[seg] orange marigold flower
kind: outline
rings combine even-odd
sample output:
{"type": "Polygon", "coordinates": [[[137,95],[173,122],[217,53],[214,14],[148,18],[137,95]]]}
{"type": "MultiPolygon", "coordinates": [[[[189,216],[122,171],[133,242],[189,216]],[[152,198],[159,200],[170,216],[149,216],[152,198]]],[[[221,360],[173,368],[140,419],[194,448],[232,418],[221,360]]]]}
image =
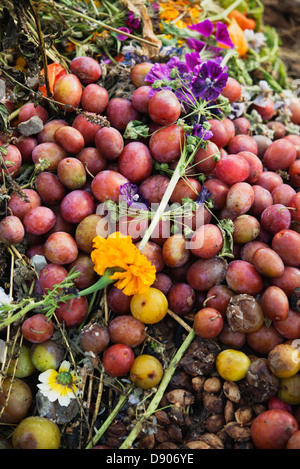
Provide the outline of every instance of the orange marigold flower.
{"type": "Polygon", "coordinates": [[[172,21],[176,19],[179,15],[179,13],[175,8],[171,7],[170,8],[166,8],[161,12],[160,17],[163,20],[168,21],[172,21]]]}
{"type": "Polygon", "coordinates": [[[94,269],[99,275],[103,276],[108,268],[117,269],[110,276],[110,280],[116,280],[115,286],[120,289],[128,296],[145,292],[154,282],[156,274],[156,269],[147,258],[145,255],[142,255],[138,248],[133,244],[131,236],[126,236],[117,231],[106,238],[98,236],[93,240],[93,244],[94,249],[91,253],[91,258],[94,264],[94,269]]]}
{"type": "Polygon", "coordinates": [[[188,9],[189,11],[190,16],[195,20],[198,20],[199,19],[199,15],[201,11],[200,9],[199,11],[199,9],[195,7],[192,7],[188,9]]]}

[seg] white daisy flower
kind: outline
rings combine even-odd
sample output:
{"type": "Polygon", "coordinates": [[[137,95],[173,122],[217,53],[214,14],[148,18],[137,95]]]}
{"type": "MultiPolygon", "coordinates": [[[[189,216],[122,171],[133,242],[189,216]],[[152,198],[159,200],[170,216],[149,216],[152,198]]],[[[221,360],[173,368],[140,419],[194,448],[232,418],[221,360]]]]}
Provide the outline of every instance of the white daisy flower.
{"type": "Polygon", "coordinates": [[[63,361],[60,366],[58,370],[50,369],[40,374],[38,378],[41,383],[36,386],[40,389],[42,394],[48,398],[50,402],[58,401],[61,406],[68,406],[71,399],[75,398],[77,393],[77,387],[75,384],[75,377],[74,372],[70,372],[70,363],[67,361],[63,361]]]}

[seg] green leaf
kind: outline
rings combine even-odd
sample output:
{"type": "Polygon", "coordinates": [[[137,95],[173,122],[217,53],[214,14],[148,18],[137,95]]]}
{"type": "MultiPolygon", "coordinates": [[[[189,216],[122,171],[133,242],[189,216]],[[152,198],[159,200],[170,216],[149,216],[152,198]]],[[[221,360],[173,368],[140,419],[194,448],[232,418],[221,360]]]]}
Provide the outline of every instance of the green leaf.
{"type": "Polygon", "coordinates": [[[196,212],[199,207],[199,206],[196,201],[195,201],[188,197],[185,197],[181,199],[182,206],[184,207],[184,211],[188,209],[190,209],[194,212],[196,212]]]}
{"type": "Polygon", "coordinates": [[[5,105],[1,103],[0,106],[0,131],[5,133],[8,129],[8,121],[9,111],[5,105]]]}
{"type": "Polygon", "coordinates": [[[204,184],[205,180],[206,182],[206,177],[204,173],[200,173],[197,177],[197,178],[201,184],[204,184]]]}
{"type": "Polygon", "coordinates": [[[190,227],[186,226],[185,225],[183,230],[184,234],[184,237],[187,238],[191,238],[193,236],[194,232],[190,227]]]}
{"type": "MultiPolygon", "coordinates": [[[[228,72],[230,76],[235,78],[242,84],[247,85],[251,85],[254,83],[253,82],[246,65],[247,65],[248,61],[244,61],[234,56],[229,60],[228,64],[228,72]]],[[[259,65],[258,61],[257,63],[257,67],[259,65]]]]}
{"type": "Polygon", "coordinates": [[[233,239],[234,225],[232,220],[228,219],[224,219],[218,221],[217,225],[221,231],[222,232],[223,240],[224,240],[222,249],[220,253],[219,252],[219,257],[227,257],[234,258],[233,251],[233,239]]]}
{"type": "Polygon", "coordinates": [[[169,46],[177,46],[177,38],[175,37],[171,38],[173,39],[163,38],[161,39],[162,43],[162,46],[168,47],[169,46]]]}
{"type": "Polygon", "coordinates": [[[124,138],[127,139],[127,138],[131,139],[136,140],[142,137],[145,138],[149,136],[149,127],[146,125],[141,121],[134,120],[129,122],[125,130],[124,134],[124,138]]]}
{"type": "Polygon", "coordinates": [[[7,149],[8,145],[7,143],[5,146],[0,146],[0,156],[5,155],[5,157],[8,153],[7,149]]]}

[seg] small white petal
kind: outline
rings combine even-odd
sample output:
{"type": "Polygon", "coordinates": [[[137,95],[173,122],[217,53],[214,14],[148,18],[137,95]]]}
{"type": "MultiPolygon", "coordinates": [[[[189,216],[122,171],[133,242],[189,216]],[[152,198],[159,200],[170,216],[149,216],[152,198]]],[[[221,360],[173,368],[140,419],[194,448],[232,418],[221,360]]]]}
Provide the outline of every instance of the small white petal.
{"type": "Polygon", "coordinates": [[[56,392],[52,390],[48,393],[48,396],[47,396],[50,402],[53,402],[57,400],[58,398],[59,400],[59,394],[56,392]]]}
{"type": "Polygon", "coordinates": [[[0,303],[3,304],[10,304],[11,300],[12,300],[9,295],[5,293],[4,289],[1,286],[0,288],[0,303]]]}
{"type": "Polygon", "coordinates": [[[59,368],[59,372],[63,372],[64,371],[68,372],[70,368],[70,363],[68,361],[64,360],[61,364],[59,368]]]}
{"type": "Polygon", "coordinates": [[[38,384],[37,387],[41,390],[43,394],[47,392],[47,393],[50,392],[50,388],[49,387],[46,383],[41,383],[43,384],[38,384]]]}
{"type": "Polygon", "coordinates": [[[50,369],[42,373],[38,376],[39,381],[46,383],[48,382],[52,374],[57,374],[56,370],[50,369]]]}
{"type": "Polygon", "coordinates": [[[60,396],[58,397],[58,401],[61,406],[68,406],[70,403],[70,399],[71,401],[72,396],[68,395],[63,395],[65,396],[60,396]]]}

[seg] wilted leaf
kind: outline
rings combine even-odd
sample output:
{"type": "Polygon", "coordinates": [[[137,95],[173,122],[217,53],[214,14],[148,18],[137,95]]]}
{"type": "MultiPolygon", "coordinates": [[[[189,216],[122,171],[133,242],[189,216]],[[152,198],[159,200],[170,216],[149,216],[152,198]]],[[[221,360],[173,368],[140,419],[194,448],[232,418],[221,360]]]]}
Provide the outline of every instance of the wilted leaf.
{"type": "Polygon", "coordinates": [[[0,131],[4,133],[7,131],[8,127],[8,120],[9,112],[6,106],[5,105],[0,103],[0,131]]]}
{"type": "Polygon", "coordinates": [[[145,125],[142,121],[138,121],[134,120],[129,122],[124,133],[124,138],[126,138],[136,140],[142,137],[148,137],[149,133],[149,129],[147,125],[145,125]]]}
{"type": "Polygon", "coordinates": [[[161,42],[154,33],[153,30],[152,22],[148,14],[147,9],[143,0],[123,0],[124,5],[132,12],[141,18],[143,25],[142,32],[143,38],[153,43],[153,47],[147,44],[142,45],[143,52],[146,56],[150,58],[156,56],[158,49],[160,49],[162,44],[161,42]]]}

